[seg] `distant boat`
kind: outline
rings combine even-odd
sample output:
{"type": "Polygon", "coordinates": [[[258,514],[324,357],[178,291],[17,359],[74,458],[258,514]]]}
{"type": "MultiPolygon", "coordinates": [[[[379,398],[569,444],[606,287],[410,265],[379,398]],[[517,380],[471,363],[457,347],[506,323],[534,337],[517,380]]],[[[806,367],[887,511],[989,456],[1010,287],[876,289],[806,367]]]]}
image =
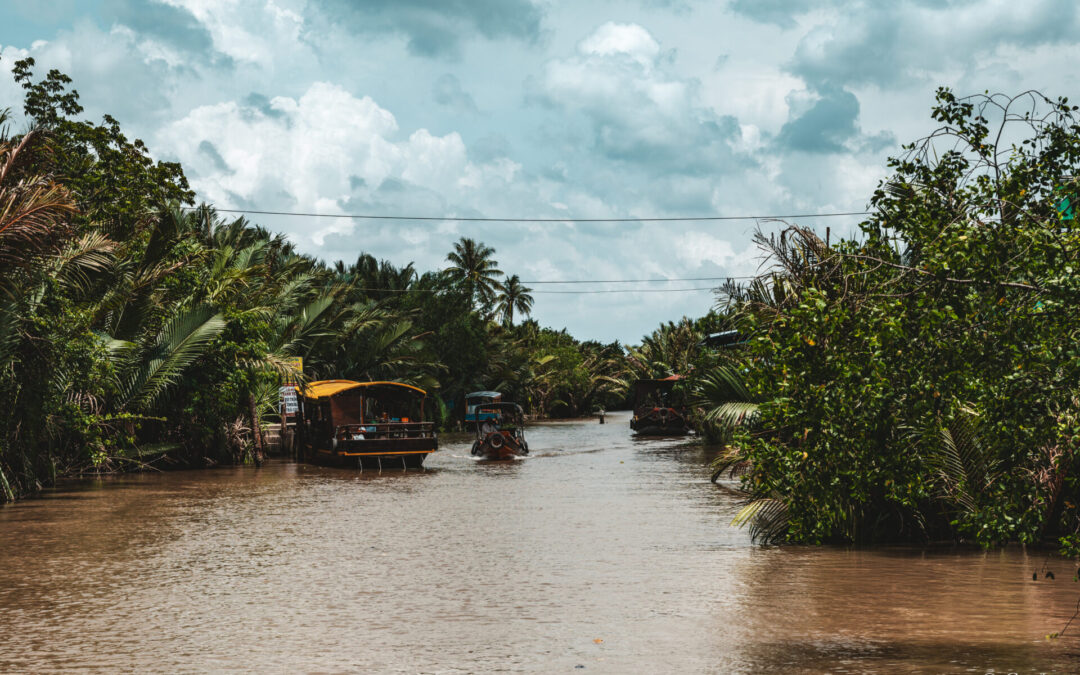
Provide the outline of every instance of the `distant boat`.
{"type": "Polygon", "coordinates": [[[524,432],[525,423],[523,410],[518,404],[511,402],[498,402],[478,406],[478,416],[483,418],[475,422],[476,439],[472,447],[472,455],[489,460],[507,460],[527,455],[529,451],[524,432]]]}
{"type": "Polygon", "coordinates": [[[635,396],[633,414],[630,424],[632,429],[639,435],[685,435],[690,429],[687,419],[687,411],[685,407],[674,405],[672,392],[676,383],[683,378],[677,374],[663,379],[642,379],[635,382],[635,396]]]}
{"type": "Polygon", "coordinates": [[[415,468],[421,466],[426,456],[438,448],[433,422],[424,421],[424,390],[414,386],[395,382],[358,382],[347,380],[313,381],[299,388],[300,420],[296,427],[299,446],[306,461],[317,464],[355,468],[415,468]]]}
{"type": "Polygon", "coordinates": [[[502,394],[497,391],[479,391],[466,394],[466,406],[465,423],[481,421],[494,415],[493,413],[478,411],[479,407],[484,405],[501,402],[502,394]]]}

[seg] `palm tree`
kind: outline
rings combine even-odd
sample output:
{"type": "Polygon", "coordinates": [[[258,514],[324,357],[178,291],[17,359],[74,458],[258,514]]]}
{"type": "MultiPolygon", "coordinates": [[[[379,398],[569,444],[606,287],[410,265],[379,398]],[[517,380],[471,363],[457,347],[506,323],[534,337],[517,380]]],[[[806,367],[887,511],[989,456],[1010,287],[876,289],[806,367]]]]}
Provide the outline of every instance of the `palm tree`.
{"type": "Polygon", "coordinates": [[[503,324],[507,326],[512,325],[515,311],[527,316],[531,311],[533,304],[533,298],[530,294],[532,289],[522,285],[518,275],[516,274],[507,278],[504,283],[498,283],[497,287],[499,292],[496,313],[502,315],[503,324]]]}
{"type": "Polygon", "coordinates": [[[464,237],[454,244],[454,250],[448,254],[447,259],[452,265],[443,271],[451,281],[462,286],[472,303],[478,303],[484,307],[490,307],[494,302],[499,283],[497,278],[503,274],[492,257],[496,253],[494,249],[472,239],[464,237]]]}
{"type": "Polygon", "coordinates": [[[106,346],[117,373],[117,395],[113,402],[120,411],[146,411],[171,387],[178,383],[186,370],[194,364],[206,351],[207,347],[226,327],[226,322],[213,306],[203,304],[179,310],[160,330],[145,334],[142,344],[115,339],[107,339],[106,346]]]}
{"type": "Polygon", "coordinates": [[[695,327],[693,321],[684,317],[679,323],[671,322],[662,325],[650,335],[644,337],[640,346],[628,348],[628,360],[633,377],[643,379],[663,378],[675,374],[686,375],[690,373],[692,363],[698,351],[700,341],[704,337],[695,327]]]}
{"type": "Polygon", "coordinates": [[[346,266],[340,260],[335,267],[337,278],[343,282],[351,285],[351,297],[360,300],[370,299],[398,304],[416,280],[418,276],[412,262],[398,269],[391,261],[384,260],[380,261],[366,253],[360,255],[354,264],[346,266]]]}
{"type": "Polygon", "coordinates": [[[0,291],[14,280],[14,271],[34,266],[41,256],[57,252],[65,246],[73,232],[71,220],[76,211],[73,198],[65,188],[46,175],[25,175],[24,170],[29,165],[34,166],[41,138],[37,131],[31,131],[18,140],[9,140],[6,135],[7,112],[0,109],[0,291]]]}
{"type": "Polygon", "coordinates": [[[69,192],[47,175],[33,175],[33,170],[40,166],[38,149],[41,136],[33,130],[18,140],[8,139],[6,111],[0,109],[0,387],[6,406],[0,414],[0,502],[11,500],[38,483],[38,478],[56,470],[55,456],[50,445],[58,436],[56,418],[42,402],[48,397],[87,400],[76,388],[80,379],[64,363],[42,349],[54,334],[47,331],[55,316],[44,309],[56,305],[56,290],[78,292],[88,283],[91,274],[108,264],[112,243],[100,235],[73,241],[72,219],[77,209],[69,192]]]}

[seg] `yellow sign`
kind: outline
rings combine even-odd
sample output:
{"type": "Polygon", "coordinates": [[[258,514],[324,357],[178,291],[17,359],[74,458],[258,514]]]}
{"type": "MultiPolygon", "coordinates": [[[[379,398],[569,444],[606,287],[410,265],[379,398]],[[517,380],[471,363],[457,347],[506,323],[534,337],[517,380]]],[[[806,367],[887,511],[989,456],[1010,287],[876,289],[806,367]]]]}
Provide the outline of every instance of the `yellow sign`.
{"type": "MultiPolygon", "coordinates": [[[[294,356],[292,357],[286,357],[283,361],[298,373],[302,375],[303,367],[303,358],[298,356],[294,356]]],[[[286,376],[286,382],[292,382],[296,379],[292,376],[286,376]]]]}

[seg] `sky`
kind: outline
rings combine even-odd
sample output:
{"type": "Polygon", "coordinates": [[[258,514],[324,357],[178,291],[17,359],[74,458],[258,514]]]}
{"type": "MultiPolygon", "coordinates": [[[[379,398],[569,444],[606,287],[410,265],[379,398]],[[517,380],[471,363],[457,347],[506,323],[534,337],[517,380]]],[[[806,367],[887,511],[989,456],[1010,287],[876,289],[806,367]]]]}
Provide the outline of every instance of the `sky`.
{"type": "MultiPolygon", "coordinates": [[[[0,5],[0,107],[21,108],[21,94],[9,75],[14,61],[33,55],[39,74],[54,67],[72,76],[89,120],[110,113],[158,159],[180,161],[199,198],[224,209],[444,217],[621,218],[780,215],[862,211],[900,146],[934,129],[929,113],[939,85],[960,95],[1037,89],[1052,97],[1076,94],[1080,56],[1080,10],[1074,0],[622,0],[5,0],[0,5]]],[[[350,263],[362,252],[424,270],[442,269],[454,242],[466,235],[492,246],[502,270],[527,281],[671,279],[755,275],[764,262],[752,239],[755,230],[777,231],[784,223],[766,220],[659,223],[465,223],[252,216],[252,220],[289,236],[303,252],[350,263]]],[[[534,319],[583,339],[636,343],[662,322],[704,315],[717,302],[708,281],[642,284],[526,284],[534,288],[534,319]],[[666,292],[569,294],[550,291],[647,289],[666,292]]],[[[796,219],[834,237],[856,233],[859,217],[796,219]]]]}

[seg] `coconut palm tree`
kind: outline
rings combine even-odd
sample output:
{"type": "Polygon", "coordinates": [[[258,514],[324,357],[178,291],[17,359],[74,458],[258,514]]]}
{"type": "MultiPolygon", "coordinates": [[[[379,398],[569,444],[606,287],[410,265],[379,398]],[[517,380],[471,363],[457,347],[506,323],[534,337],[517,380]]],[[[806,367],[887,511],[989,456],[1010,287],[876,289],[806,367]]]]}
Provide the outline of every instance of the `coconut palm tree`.
{"type": "Polygon", "coordinates": [[[533,298],[530,294],[532,289],[522,285],[518,275],[514,274],[506,279],[506,281],[497,285],[498,291],[496,313],[502,316],[503,324],[509,326],[513,324],[514,311],[516,311],[526,316],[530,314],[533,304],[533,298]]]}
{"type": "Polygon", "coordinates": [[[498,277],[504,273],[498,268],[498,263],[493,259],[494,249],[470,238],[464,237],[454,244],[454,250],[447,255],[447,260],[452,264],[443,271],[450,281],[461,286],[473,303],[489,309],[494,302],[499,284],[498,277]]]}
{"type": "Polygon", "coordinates": [[[650,335],[644,336],[639,346],[628,348],[628,360],[633,377],[644,379],[663,378],[674,374],[685,375],[689,374],[694,357],[698,350],[700,341],[704,337],[695,327],[693,321],[684,317],[681,321],[664,324],[650,335]]]}

